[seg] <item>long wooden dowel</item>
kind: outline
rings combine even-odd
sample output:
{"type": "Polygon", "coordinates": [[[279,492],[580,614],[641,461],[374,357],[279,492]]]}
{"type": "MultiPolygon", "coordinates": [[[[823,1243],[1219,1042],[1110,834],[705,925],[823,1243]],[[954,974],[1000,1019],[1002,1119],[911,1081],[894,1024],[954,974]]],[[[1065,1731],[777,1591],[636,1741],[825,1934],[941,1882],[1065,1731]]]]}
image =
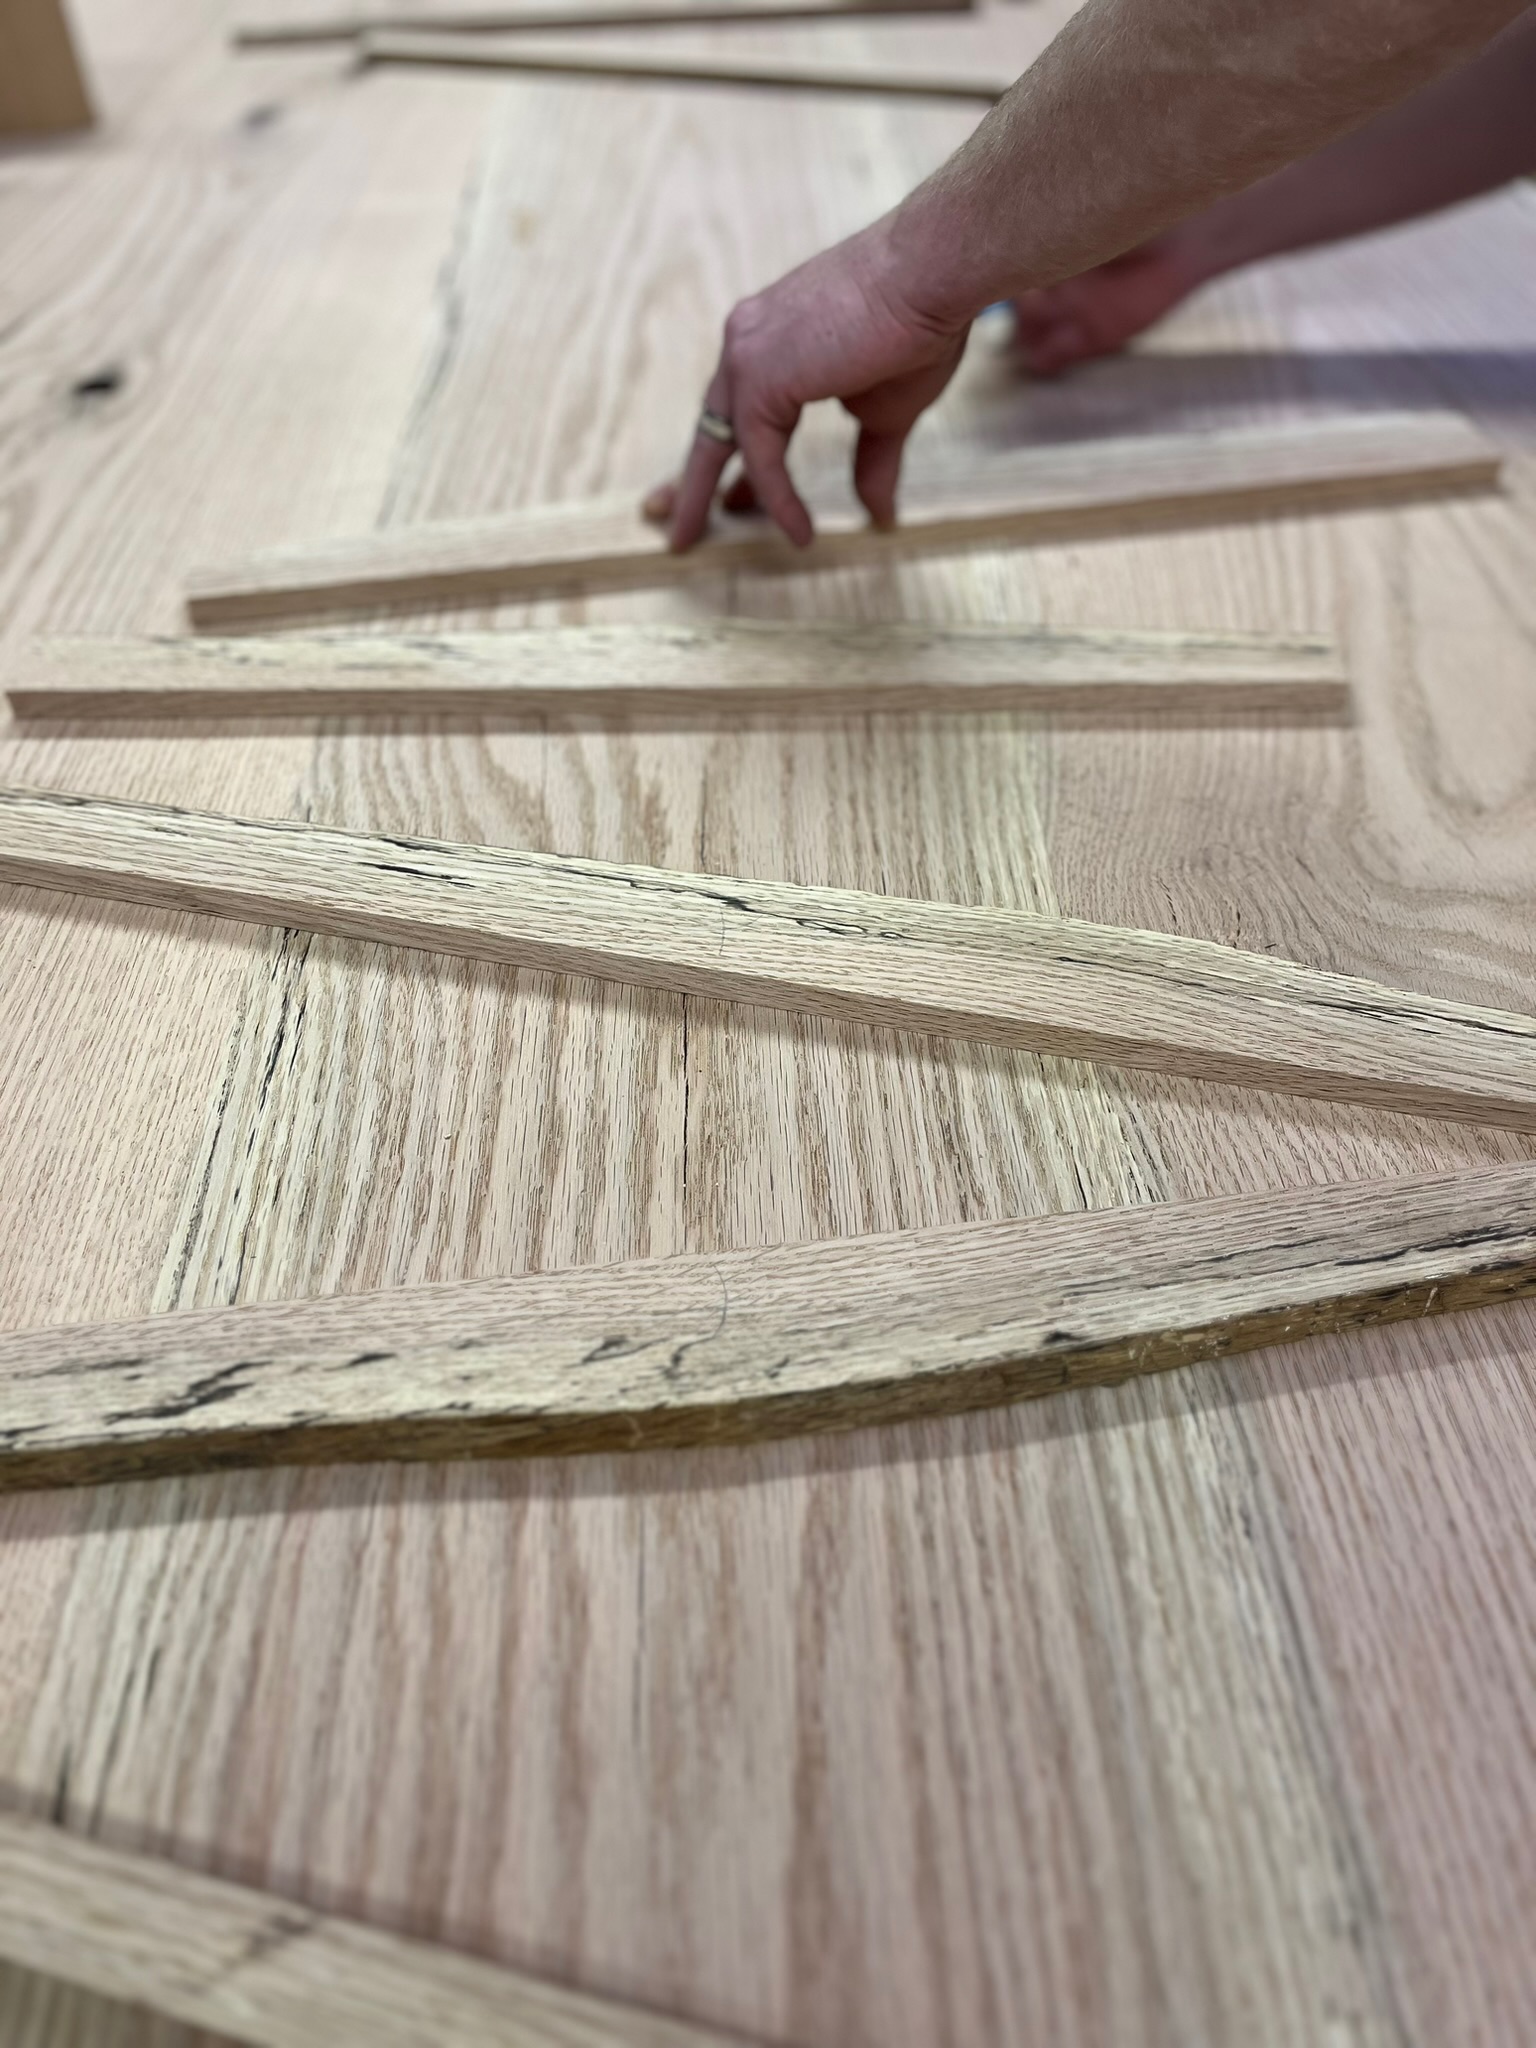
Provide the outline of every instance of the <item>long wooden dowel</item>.
{"type": "Polygon", "coordinates": [[[714,998],[758,1004],[1436,1116],[1536,1129],[1536,1019],[1404,992],[1207,942],[1023,913],[601,863],[509,849],[360,834],[51,793],[0,790],[0,880],[329,933],[714,998]]]}
{"type": "Polygon", "coordinates": [[[364,33],[357,46],[365,64],[390,64],[746,87],[964,101],[984,105],[996,103],[1015,81],[1012,75],[962,76],[914,68],[895,70],[869,63],[854,65],[731,54],[700,56],[573,43],[531,45],[520,36],[491,40],[461,34],[438,35],[383,30],[364,33]]]}
{"type": "Polygon", "coordinates": [[[1536,1165],[1523,1164],[1434,1178],[1372,1181],[1260,1195],[932,1229],[769,1250],[667,1259],[294,1303],[185,1312],[96,1327],[44,1329],[0,1337],[0,1488],[70,1485],[259,1464],[557,1454],[746,1441],[968,1411],[1348,1327],[1474,1306],[1536,1291],[1536,1165]]]}
{"type": "Polygon", "coordinates": [[[634,497],[547,505],[498,517],[363,534],[264,554],[231,566],[194,572],[188,586],[188,614],[198,628],[248,627],[319,614],[554,595],[569,589],[661,586],[721,573],[803,571],[932,552],[1406,499],[1493,487],[1499,477],[1500,455],[1469,423],[1457,416],[1422,414],[1046,447],[991,465],[964,490],[947,489],[910,509],[894,532],[880,533],[849,513],[821,517],[817,541],[800,551],[757,518],[724,519],[705,542],[684,554],[670,552],[663,533],[640,518],[634,497]]]}
{"type": "Polygon", "coordinates": [[[58,639],[22,648],[3,679],[12,710],[20,718],[225,717],[300,715],[688,715],[693,713],[995,711],[1200,717],[1264,712],[1303,717],[1342,715],[1349,694],[1337,648],[1316,638],[909,625],[789,624],[721,620],[699,624],[566,627],[498,634],[124,639],[58,639]]]}
{"type": "Polygon", "coordinates": [[[231,36],[237,46],[266,48],[354,40],[371,31],[414,31],[428,33],[498,33],[537,30],[791,22],[868,16],[968,12],[973,0],[526,0],[526,4],[429,11],[387,7],[345,14],[277,14],[235,23],[231,36]]]}
{"type": "Polygon", "coordinates": [[[582,2048],[723,2048],[742,2039],[566,1988],[458,1953],[313,1910],[158,1858],[111,1848],[40,1820],[7,1814],[0,1817],[0,1959],[258,2048],[582,2048]]]}

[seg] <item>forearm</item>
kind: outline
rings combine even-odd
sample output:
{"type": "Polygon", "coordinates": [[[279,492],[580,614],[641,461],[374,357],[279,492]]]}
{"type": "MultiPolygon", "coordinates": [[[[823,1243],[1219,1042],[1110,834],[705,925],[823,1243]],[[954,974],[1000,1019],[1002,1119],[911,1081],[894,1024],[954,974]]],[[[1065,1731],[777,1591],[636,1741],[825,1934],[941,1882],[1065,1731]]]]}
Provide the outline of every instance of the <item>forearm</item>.
{"type": "Polygon", "coordinates": [[[1171,231],[1170,239],[1193,282],[1202,282],[1249,262],[1398,224],[1480,195],[1536,170],[1536,15],[1530,10],[1481,54],[1363,127],[1171,231]]]}
{"type": "Polygon", "coordinates": [[[936,325],[967,319],[987,303],[1078,274],[1356,129],[1474,54],[1524,11],[1523,0],[1156,0],[1090,0],[951,160],[885,223],[893,286],[936,325]]]}

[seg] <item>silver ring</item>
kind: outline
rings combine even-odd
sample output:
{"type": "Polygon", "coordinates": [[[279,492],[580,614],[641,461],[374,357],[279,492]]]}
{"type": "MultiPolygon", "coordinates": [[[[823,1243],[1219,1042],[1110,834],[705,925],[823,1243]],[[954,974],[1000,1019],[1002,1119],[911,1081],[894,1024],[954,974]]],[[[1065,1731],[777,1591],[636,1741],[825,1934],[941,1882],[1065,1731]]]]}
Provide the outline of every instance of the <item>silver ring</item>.
{"type": "Polygon", "coordinates": [[[728,448],[734,448],[737,443],[736,433],[730,421],[706,406],[701,412],[697,424],[698,432],[728,448]]]}

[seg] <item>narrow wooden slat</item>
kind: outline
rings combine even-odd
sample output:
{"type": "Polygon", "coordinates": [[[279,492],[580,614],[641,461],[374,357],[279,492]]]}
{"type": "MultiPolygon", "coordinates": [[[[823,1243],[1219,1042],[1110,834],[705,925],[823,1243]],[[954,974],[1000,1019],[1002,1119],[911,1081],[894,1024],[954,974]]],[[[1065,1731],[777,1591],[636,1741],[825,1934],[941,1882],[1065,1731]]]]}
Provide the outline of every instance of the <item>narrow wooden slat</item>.
{"type": "Polygon", "coordinates": [[[966,1225],[758,1251],[700,1255],[283,1304],[199,1311],[0,1337],[0,1488],[76,1484],[251,1464],[546,1454],[743,1441],[967,1411],[1347,1327],[1473,1306],[1536,1290],[1536,1164],[1523,1164],[1440,1177],[1351,1183],[1272,1194],[966,1225]]]}
{"type": "Polygon", "coordinates": [[[1033,711],[1208,716],[1261,711],[1306,716],[1343,714],[1349,695],[1337,649],[1324,640],[1301,637],[901,625],[787,624],[718,620],[695,625],[585,626],[496,634],[112,640],[66,639],[34,643],[14,657],[4,683],[17,717],[173,717],[382,714],[686,714],[697,711],[1033,711]]]}
{"type": "Polygon", "coordinates": [[[365,32],[357,44],[364,63],[438,67],[686,83],[964,101],[986,105],[996,103],[1015,81],[1011,75],[961,76],[917,68],[889,69],[869,63],[853,66],[732,54],[708,56],[571,44],[529,44],[520,36],[493,40],[461,34],[441,35],[383,30],[365,32]]]}
{"type": "Polygon", "coordinates": [[[159,1858],[113,1849],[37,1819],[0,1814],[0,1959],[261,2048],[611,2048],[724,2048],[733,2037],[575,1991],[458,1953],[311,1910],[270,1894],[213,1878],[159,1858]]]}
{"type": "Polygon", "coordinates": [[[1201,941],[1030,914],[585,861],[526,851],[352,833],[45,792],[0,790],[0,880],[329,933],[710,997],[810,1012],[1436,1116],[1536,1129],[1536,1019],[1404,992],[1201,941]]]}
{"type": "Polygon", "coordinates": [[[251,627],[287,618],[378,608],[547,596],[571,589],[661,586],[728,571],[797,572],[895,556],[1404,499],[1494,486],[1501,458],[1467,421],[1453,415],[1421,414],[1056,446],[990,465],[967,489],[947,488],[907,514],[895,532],[879,533],[849,512],[822,516],[816,542],[800,551],[757,518],[729,519],[693,551],[673,554],[660,531],[640,518],[634,497],[546,505],[489,519],[368,533],[264,554],[228,567],[195,571],[189,579],[188,614],[198,628],[251,627]]]}
{"type": "Polygon", "coordinates": [[[596,27],[621,27],[790,21],[969,11],[973,0],[526,0],[526,5],[429,11],[387,7],[342,14],[272,14],[236,23],[231,34],[236,46],[254,48],[355,40],[368,32],[485,33],[596,27]]]}

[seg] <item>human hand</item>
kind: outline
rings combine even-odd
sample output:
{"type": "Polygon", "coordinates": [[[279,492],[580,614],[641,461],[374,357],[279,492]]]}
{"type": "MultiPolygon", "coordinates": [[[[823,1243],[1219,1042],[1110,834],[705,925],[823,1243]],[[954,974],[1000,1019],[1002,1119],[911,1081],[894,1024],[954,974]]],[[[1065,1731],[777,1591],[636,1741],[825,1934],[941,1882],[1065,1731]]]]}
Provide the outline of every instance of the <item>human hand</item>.
{"type": "Polygon", "coordinates": [[[704,532],[717,483],[737,448],[744,468],[725,501],[734,510],[760,504],[794,543],[803,547],[813,538],[813,523],[788,474],[785,455],[805,404],[836,397],[860,425],[852,475],[857,495],[877,527],[895,525],[897,486],[905,443],[916,421],[948,384],[964,352],[969,324],[920,311],[900,282],[885,220],[807,262],[764,291],[739,303],[727,321],[721,358],[705,394],[705,409],[734,429],[735,447],[698,430],[680,480],[657,487],[645,500],[646,517],[669,525],[673,551],[689,549],[704,532]]]}
{"type": "Polygon", "coordinates": [[[1015,344],[1026,369],[1036,377],[1052,377],[1079,363],[1117,351],[1165,315],[1203,282],[1207,274],[1185,236],[1167,233],[1060,284],[1021,295],[1015,302],[1015,344]]]}

